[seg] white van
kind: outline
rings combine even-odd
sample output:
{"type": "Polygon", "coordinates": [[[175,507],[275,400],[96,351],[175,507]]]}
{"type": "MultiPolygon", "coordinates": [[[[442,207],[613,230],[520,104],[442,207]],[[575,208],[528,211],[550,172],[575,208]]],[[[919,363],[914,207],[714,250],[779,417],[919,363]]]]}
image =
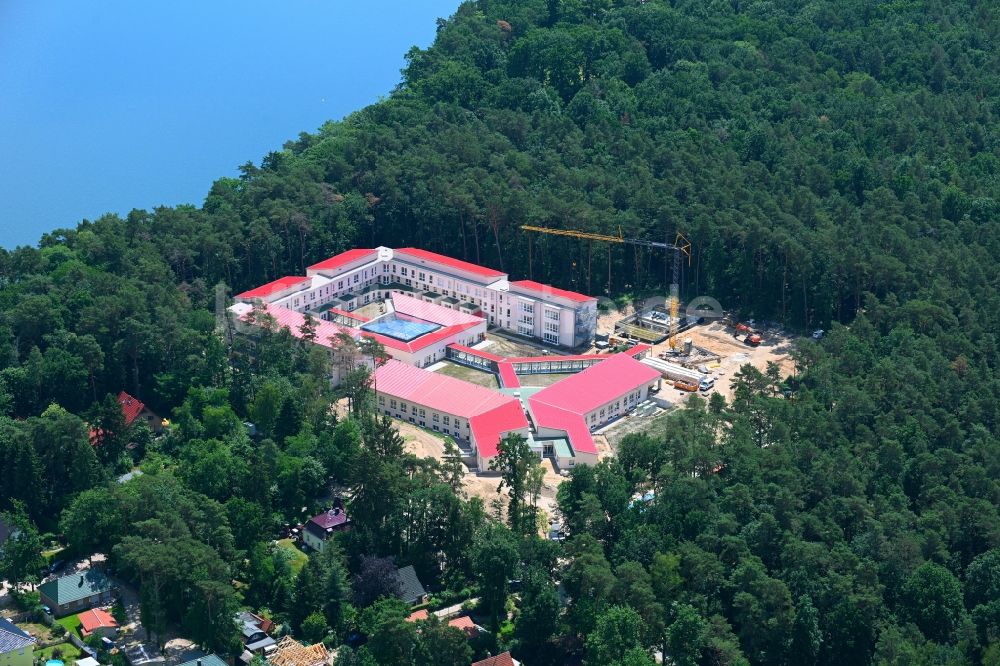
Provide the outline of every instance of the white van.
{"type": "Polygon", "coordinates": [[[708,391],[714,387],[715,379],[709,377],[701,380],[699,385],[699,389],[702,393],[708,391]]]}

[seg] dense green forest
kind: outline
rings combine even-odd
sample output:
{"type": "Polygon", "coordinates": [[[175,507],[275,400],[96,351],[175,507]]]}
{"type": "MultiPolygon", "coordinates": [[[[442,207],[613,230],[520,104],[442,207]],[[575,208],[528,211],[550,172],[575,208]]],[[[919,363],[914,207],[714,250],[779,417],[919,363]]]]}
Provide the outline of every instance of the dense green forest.
{"type": "Polygon", "coordinates": [[[0,507],[21,529],[0,560],[6,578],[31,583],[47,533],[59,533],[80,555],[103,549],[121,573],[142,587],[144,621],[155,633],[176,625],[208,648],[233,650],[232,611],[240,604],[267,611],[302,638],[338,644],[354,631],[369,637],[367,646],[342,650],[337,664],[468,664],[472,656],[509,648],[529,664],[644,665],[658,649],[676,664],[1000,664],[1000,296],[1000,7],[981,0],[757,0],[478,0],[441,22],[433,46],[410,51],[399,88],[387,99],[297,140],[213,184],[203,204],[108,216],[44,235],[39,246],[0,252],[0,507]],[[285,332],[265,334],[253,356],[216,328],[217,283],[241,291],[351,247],[416,245],[583,291],[616,295],[664,286],[662,255],[540,236],[529,242],[521,223],[661,239],[683,230],[695,248],[684,282],[685,295],[709,294],[744,314],[833,331],[820,343],[804,342],[797,353],[793,400],[776,374],[742,370],[733,402],[694,400],[661,432],[629,437],[615,459],[575,471],[558,493],[570,538],[561,544],[537,539],[515,442],[504,459],[504,482],[515,489],[506,516],[457,494],[456,469],[407,456],[391,426],[360,408],[352,418],[331,419],[323,358],[302,348],[285,332]],[[434,622],[417,633],[400,605],[381,597],[387,559],[414,566],[442,604],[476,595],[495,637],[470,644],[434,622]],[[272,545],[278,526],[319,507],[331,484],[349,491],[356,530],[296,574],[286,550],[272,545]],[[174,422],[164,438],[123,428],[112,395],[125,389],[174,422]],[[127,483],[113,481],[135,463],[147,473],[127,483]],[[102,427],[99,447],[88,444],[88,423],[102,427]],[[256,422],[262,437],[250,439],[243,420],[256,422]]]}

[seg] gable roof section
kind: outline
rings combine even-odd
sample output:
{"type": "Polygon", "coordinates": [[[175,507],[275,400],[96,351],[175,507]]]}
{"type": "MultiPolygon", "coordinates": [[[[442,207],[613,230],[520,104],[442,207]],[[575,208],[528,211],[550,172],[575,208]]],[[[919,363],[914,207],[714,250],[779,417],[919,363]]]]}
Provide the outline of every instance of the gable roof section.
{"type": "Polygon", "coordinates": [[[470,427],[479,453],[487,459],[497,455],[499,442],[507,434],[516,430],[528,428],[528,423],[519,400],[512,398],[506,403],[487,412],[475,416],[470,419],[470,427]]]}
{"type": "Polygon", "coordinates": [[[392,358],[375,371],[373,384],[378,392],[383,392],[405,401],[410,401],[429,408],[468,419],[509,403],[518,404],[516,399],[484,387],[449,376],[408,365],[392,358]]]}
{"type": "Polygon", "coordinates": [[[400,314],[413,317],[444,326],[462,325],[471,323],[475,324],[481,322],[482,318],[421,300],[405,294],[393,294],[391,298],[394,310],[400,314]]]}
{"type": "Polygon", "coordinates": [[[265,299],[274,294],[304,283],[312,279],[304,276],[286,276],[249,290],[236,295],[235,298],[247,300],[258,299],[265,299]]]}
{"type": "MultiPolygon", "coordinates": [[[[274,318],[278,329],[288,328],[292,336],[298,339],[304,339],[300,329],[305,320],[305,316],[293,310],[279,306],[267,305],[263,309],[274,318]]],[[[329,338],[334,338],[340,333],[346,333],[352,337],[356,337],[356,330],[314,317],[316,324],[316,334],[315,343],[330,348],[334,348],[334,344],[329,338]]],[[[242,316],[243,321],[247,319],[249,312],[242,316]]]]}
{"type": "Polygon", "coordinates": [[[114,584],[102,571],[91,569],[83,573],[66,576],[45,583],[37,589],[56,604],[62,605],[76,601],[114,589],[114,584]]]}
{"type": "Polygon", "coordinates": [[[472,666],[514,666],[514,662],[510,652],[508,651],[495,656],[489,657],[481,661],[473,662],[472,666]]]}
{"type": "Polygon", "coordinates": [[[420,262],[431,262],[449,268],[476,275],[480,277],[498,279],[506,277],[506,273],[440,254],[417,248],[408,247],[394,250],[394,255],[401,255],[400,259],[420,262]]]}
{"type": "Polygon", "coordinates": [[[36,642],[36,640],[14,624],[4,618],[0,618],[0,654],[11,652],[17,650],[23,649],[36,642]]]}
{"type": "Polygon", "coordinates": [[[312,265],[308,266],[307,271],[326,272],[332,272],[352,263],[367,258],[375,259],[379,252],[375,249],[368,249],[356,248],[338,254],[312,265]]]}
{"type": "Polygon", "coordinates": [[[338,509],[331,509],[311,518],[309,522],[315,524],[324,530],[330,528],[338,526],[348,522],[348,518],[345,511],[338,509]]]}
{"type": "Polygon", "coordinates": [[[598,451],[589,429],[582,415],[541,402],[537,402],[530,396],[527,401],[536,427],[547,428],[562,431],[566,433],[574,452],[597,455],[598,451]]]}
{"type": "Polygon", "coordinates": [[[510,286],[515,288],[541,295],[549,295],[559,297],[576,302],[581,302],[597,301],[596,297],[588,296],[584,294],[558,288],[531,280],[510,281],[510,286]]]}
{"type": "Polygon", "coordinates": [[[543,403],[575,413],[582,416],[644,384],[652,383],[662,377],[658,371],[636,360],[626,353],[619,353],[572,376],[555,383],[532,396],[531,401],[537,403],[543,403]]]}
{"type": "Polygon", "coordinates": [[[97,629],[104,628],[113,628],[118,626],[117,622],[111,614],[101,609],[91,609],[78,614],[81,626],[84,632],[90,633],[97,629]]]}
{"type": "Polygon", "coordinates": [[[396,575],[399,585],[400,592],[399,597],[404,601],[408,603],[415,603],[420,599],[427,594],[422,584],[418,578],[413,566],[410,565],[397,570],[396,575]]]}
{"type": "Polygon", "coordinates": [[[146,407],[143,402],[122,390],[117,397],[118,402],[121,406],[125,419],[126,425],[131,425],[146,407]]]}

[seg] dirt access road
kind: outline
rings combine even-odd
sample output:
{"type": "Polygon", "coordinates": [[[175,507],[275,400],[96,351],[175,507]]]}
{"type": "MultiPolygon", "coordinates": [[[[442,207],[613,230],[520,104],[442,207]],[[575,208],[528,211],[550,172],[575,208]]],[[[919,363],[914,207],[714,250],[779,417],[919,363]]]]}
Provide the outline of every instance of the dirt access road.
{"type": "MultiPolygon", "coordinates": [[[[423,458],[433,458],[439,461],[444,460],[444,439],[440,436],[409,423],[396,420],[395,424],[400,434],[404,439],[407,452],[423,458]]],[[[499,476],[480,476],[467,470],[463,478],[463,491],[467,497],[478,497],[482,499],[488,511],[491,511],[494,501],[499,499],[504,511],[508,500],[507,491],[498,492],[500,481],[499,476]]],[[[558,486],[564,479],[555,470],[550,460],[543,460],[542,465],[545,471],[539,504],[549,518],[554,515],[556,506],[555,499],[558,486]]]]}

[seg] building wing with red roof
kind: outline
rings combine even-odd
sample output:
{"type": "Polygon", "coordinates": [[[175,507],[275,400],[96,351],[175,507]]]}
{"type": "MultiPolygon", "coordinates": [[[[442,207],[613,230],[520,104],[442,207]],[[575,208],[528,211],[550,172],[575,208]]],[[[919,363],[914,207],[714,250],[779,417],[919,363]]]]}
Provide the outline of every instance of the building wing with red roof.
{"type": "Polygon", "coordinates": [[[359,248],[346,251],[310,266],[306,269],[309,275],[319,273],[327,275],[331,275],[347,267],[375,260],[378,255],[378,249],[361,249],[359,248]]]}
{"type": "Polygon", "coordinates": [[[596,302],[597,298],[576,292],[560,289],[545,284],[530,280],[510,281],[510,288],[515,291],[519,291],[538,296],[552,296],[565,299],[573,302],[584,303],[592,301],[596,302]]]}
{"type": "Polygon", "coordinates": [[[586,415],[637,388],[655,383],[661,378],[660,372],[636,360],[625,352],[607,357],[607,359],[550,386],[532,396],[532,402],[544,403],[582,415],[586,415]]]}
{"type": "Polygon", "coordinates": [[[255,288],[241,293],[235,296],[236,300],[247,302],[254,300],[262,300],[266,301],[275,300],[292,293],[311,281],[310,277],[286,276],[255,288]]]}
{"type": "Polygon", "coordinates": [[[425,265],[429,262],[444,267],[463,272],[493,281],[506,278],[507,274],[503,272],[426,250],[415,248],[401,248],[394,251],[394,256],[402,260],[425,265]]]}

